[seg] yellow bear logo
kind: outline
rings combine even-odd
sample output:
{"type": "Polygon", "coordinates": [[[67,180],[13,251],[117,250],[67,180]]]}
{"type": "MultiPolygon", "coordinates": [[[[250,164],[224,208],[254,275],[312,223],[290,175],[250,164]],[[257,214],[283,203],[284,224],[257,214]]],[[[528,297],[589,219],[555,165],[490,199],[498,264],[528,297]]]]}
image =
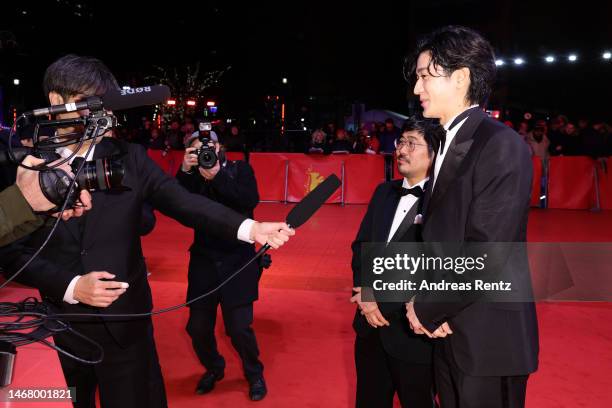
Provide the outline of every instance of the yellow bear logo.
{"type": "Polygon", "coordinates": [[[305,185],[306,193],[307,194],[313,190],[326,179],[322,176],[321,176],[319,172],[315,172],[309,167],[306,173],[307,179],[307,181],[305,185]]]}

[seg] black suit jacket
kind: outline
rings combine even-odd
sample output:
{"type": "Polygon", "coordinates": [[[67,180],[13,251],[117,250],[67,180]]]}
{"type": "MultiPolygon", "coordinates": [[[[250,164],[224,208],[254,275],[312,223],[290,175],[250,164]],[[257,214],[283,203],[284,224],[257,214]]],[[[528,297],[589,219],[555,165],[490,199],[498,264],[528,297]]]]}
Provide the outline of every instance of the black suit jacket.
{"type": "MultiPolygon", "coordinates": [[[[55,304],[59,313],[139,313],[151,311],[152,306],[151,293],[146,274],[140,239],[140,232],[143,202],[147,201],[163,213],[190,227],[196,227],[224,240],[235,240],[239,226],[247,218],[200,195],[192,194],[179,185],[175,179],[165,174],[148,156],[141,146],[118,141],[110,138],[103,138],[94,150],[94,158],[106,157],[112,154],[124,154],[125,175],[122,184],[130,189],[122,192],[92,192],[93,208],[82,217],[60,222],[56,231],[45,249],[17,279],[21,283],[38,288],[43,298],[55,304]],[[107,271],[115,275],[115,280],[128,282],[130,286],[125,293],[107,308],[95,308],[80,303],[72,305],[62,301],[69,282],[77,275],[93,271],[107,271]]],[[[82,322],[92,322],[92,318],[79,318],[78,331],[94,336],[106,328],[120,344],[128,344],[139,336],[146,335],[147,319],[115,318],[105,318],[103,325],[82,322]]],[[[43,228],[33,235],[28,245],[11,251],[9,260],[14,270],[24,264],[50,230],[43,228]]]]}
{"type": "MultiPolygon", "coordinates": [[[[452,141],[433,189],[425,193],[423,236],[425,242],[525,242],[532,178],[532,163],[528,147],[514,131],[501,123],[488,117],[483,111],[475,110],[468,118],[452,141]]],[[[536,371],[538,362],[538,333],[535,305],[531,302],[487,302],[472,298],[451,302],[440,302],[439,292],[424,292],[417,295],[415,301],[416,316],[431,332],[447,320],[455,333],[442,340],[449,343],[456,363],[463,372],[477,376],[500,376],[523,375],[536,371]]],[[[511,271],[513,284],[528,295],[531,291],[529,269],[526,255],[520,251],[516,253],[508,253],[504,271],[511,271]]]]}
{"type": "MultiPolygon", "coordinates": [[[[255,255],[255,245],[235,240],[222,240],[212,236],[205,230],[194,230],[194,241],[190,249],[191,255],[188,277],[188,287],[187,300],[192,299],[212,289],[225,280],[255,255]]],[[[212,181],[207,181],[196,171],[191,175],[178,170],[177,177],[178,182],[193,193],[200,194],[224,205],[247,217],[253,218],[253,212],[259,201],[257,185],[252,167],[246,161],[227,161],[212,181]]],[[[254,302],[258,297],[258,285],[260,274],[259,264],[255,260],[220,289],[221,301],[225,306],[236,306],[254,302]]],[[[193,303],[191,307],[206,307],[207,299],[193,303]]]]}
{"type": "MultiPolygon", "coordinates": [[[[390,302],[379,302],[378,306],[381,312],[391,325],[373,329],[357,309],[353,323],[353,327],[358,336],[364,336],[373,335],[372,331],[376,330],[381,337],[381,341],[386,352],[395,357],[409,363],[424,364],[430,364],[432,359],[432,346],[430,341],[422,336],[415,335],[409,328],[404,303],[390,302]]],[[[362,286],[361,264],[362,244],[370,242],[382,243],[386,242],[391,228],[400,197],[394,190],[394,186],[402,186],[402,180],[396,180],[380,184],[375,191],[362,221],[356,239],[352,244],[353,258],[352,256],[353,283],[355,287],[362,286]]],[[[420,226],[412,224],[402,224],[394,235],[393,242],[409,242],[420,241],[420,226]]],[[[407,215],[413,219],[419,202],[417,201],[407,215]]]]}

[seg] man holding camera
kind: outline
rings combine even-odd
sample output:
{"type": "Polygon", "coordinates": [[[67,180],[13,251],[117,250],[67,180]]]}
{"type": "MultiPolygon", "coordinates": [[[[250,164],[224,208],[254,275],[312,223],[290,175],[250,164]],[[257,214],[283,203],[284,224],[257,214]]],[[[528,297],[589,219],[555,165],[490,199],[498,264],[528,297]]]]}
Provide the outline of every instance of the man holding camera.
{"type": "MultiPolygon", "coordinates": [[[[52,209],[55,205],[48,200],[42,192],[37,171],[18,167],[15,183],[0,192],[0,247],[7,245],[34,232],[44,224],[44,216],[35,213],[44,212],[52,209]]],[[[91,197],[89,192],[82,190],[80,194],[80,199],[82,206],[72,209],[68,209],[61,214],[63,220],[67,220],[73,216],[81,216],[87,210],[91,208],[91,197]]],[[[22,163],[28,166],[34,166],[45,161],[31,156],[27,156],[22,163]]],[[[68,166],[61,166],[65,171],[69,171],[68,166]]],[[[53,216],[60,216],[59,212],[53,216]]]]}
{"type": "MultiPolygon", "coordinates": [[[[90,139],[75,153],[94,160],[120,154],[122,158],[124,173],[122,191],[97,191],[92,194],[96,204],[85,216],[60,223],[52,239],[40,256],[26,268],[19,278],[21,283],[38,288],[45,300],[54,305],[59,313],[80,313],[95,314],[99,317],[72,318],[71,327],[98,343],[105,353],[102,362],[91,366],[61,354],[60,358],[67,385],[76,388],[76,407],[94,408],[97,388],[102,407],[167,407],[160,366],[158,362],[150,316],[105,318],[104,314],[146,314],[152,310],[152,298],[142,254],[140,235],[143,203],[148,202],[161,211],[186,225],[197,228],[226,241],[239,239],[248,242],[268,243],[277,249],[295,233],[284,223],[259,223],[208,199],[188,192],[158,167],[147,155],[143,147],[103,136],[95,146],[90,139]]],[[[87,97],[118,90],[117,81],[107,67],[96,58],[67,55],[57,60],[47,69],[44,80],[45,90],[52,105],[73,103],[87,97]]],[[[99,352],[75,335],[65,331],[53,335],[56,345],[78,357],[93,360],[100,357],[99,352]]],[[[38,247],[47,230],[41,229],[26,246],[10,255],[11,270],[21,267],[38,247]]],[[[56,115],[58,119],[72,119],[81,115],[89,115],[89,110],[56,115]]],[[[80,129],[58,129],[58,134],[64,139],[80,129]]]]}
{"type": "MultiPolygon", "coordinates": [[[[204,394],[213,390],[215,383],[224,377],[225,361],[218,351],[214,332],[218,305],[221,305],[225,328],[235,349],[241,358],[244,374],[249,384],[249,398],[254,401],[262,400],[267,392],[255,334],[251,326],[253,322],[253,303],[258,297],[258,284],[261,271],[257,262],[253,262],[213,295],[191,304],[187,331],[191,337],[194,350],[206,371],[197,384],[196,393],[204,394]]],[[[179,183],[192,193],[202,195],[228,207],[251,219],[259,198],[254,171],[246,161],[227,161],[215,132],[210,130],[210,123],[200,123],[200,131],[193,134],[186,142],[186,149],[183,162],[177,176],[179,183]]],[[[188,300],[215,288],[255,255],[254,244],[216,239],[200,229],[195,229],[194,241],[190,249],[191,254],[188,276],[188,300]]]]}

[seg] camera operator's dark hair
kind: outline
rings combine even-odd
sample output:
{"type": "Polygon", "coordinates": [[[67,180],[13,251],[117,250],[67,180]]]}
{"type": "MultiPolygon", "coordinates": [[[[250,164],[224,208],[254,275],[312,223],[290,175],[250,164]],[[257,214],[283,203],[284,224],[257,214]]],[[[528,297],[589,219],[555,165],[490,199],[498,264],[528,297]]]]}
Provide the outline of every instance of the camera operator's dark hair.
{"type": "Polygon", "coordinates": [[[420,134],[422,134],[425,141],[428,147],[428,152],[431,157],[432,152],[436,151],[440,140],[445,134],[445,130],[440,124],[438,119],[425,118],[420,115],[415,115],[408,118],[404,123],[401,130],[402,136],[404,132],[415,131],[420,134]]]}
{"type": "Polygon", "coordinates": [[[45,73],[43,83],[43,87],[46,97],[51,92],[57,92],[65,99],[78,94],[83,94],[89,96],[98,95],[102,95],[110,90],[119,90],[118,83],[114,76],[105,64],[96,58],[69,54],[58,59],[48,67],[45,73]]]}
{"type": "Polygon", "coordinates": [[[415,71],[417,59],[421,53],[428,52],[432,55],[428,70],[435,72],[432,68],[436,66],[443,68],[444,72],[449,75],[456,70],[463,68],[468,68],[470,72],[470,83],[466,98],[469,103],[484,106],[495,82],[496,69],[494,52],[489,42],[477,32],[469,28],[461,26],[445,26],[423,37],[418,41],[415,53],[405,60],[404,69],[404,75],[406,79],[415,79],[415,71]]]}

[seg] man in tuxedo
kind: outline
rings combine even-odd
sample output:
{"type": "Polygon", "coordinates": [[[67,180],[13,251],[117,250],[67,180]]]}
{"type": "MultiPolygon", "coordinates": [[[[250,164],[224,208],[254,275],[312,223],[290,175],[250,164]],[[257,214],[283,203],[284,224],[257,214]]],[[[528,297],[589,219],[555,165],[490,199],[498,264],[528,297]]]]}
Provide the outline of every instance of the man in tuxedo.
{"type": "Polygon", "coordinates": [[[400,302],[379,302],[362,299],[362,287],[365,283],[361,265],[362,247],[363,243],[386,242],[417,242],[421,240],[419,223],[423,191],[427,188],[428,176],[434,154],[433,141],[438,140],[443,130],[437,120],[411,117],[407,120],[396,143],[395,153],[399,172],[404,178],[380,184],[374,192],[356,238],[352,245],[353,255],[352,264],[355,295],[350,300],[358,305],[353,324],[356,333],[355,358],[357,376],[356,407],[393,407],[393,396],[396,392],[403,407],[433,408],[432,346],[430,340],[412,333],[404,316],[404,304],[400,302]]]}
{"type": "MultiPolygon", "coordinates": [[[[197,384],[196,393],[204,394],[213,390],[215,383],[224,377],[225,360],[218,350],[215,335],[217,308],[221,305],[225,330],[241,360],[244,374],[249,384],[249,398],[257,402],[265,397],[267,390],[263,375],[263,365],[259,358],[259,351],[255,334],[252,327],[253,319],[253,302],[257,300],[260,269],[258,263],[253,262],[212,296],[196,301],[190,305],[187,327],[195,352],[206,371],[197,384]]],[[[183,162],[177,174],[177,180],[190,192],[202,195],[226,206],[247,217],[253,217],[253,212],[259,201],[257,183],[253,169],[247,162],[227,160],[215,132],[202,135],[198,131],[187,141],[183,162]],[[203,146],[203,142],[207,142],[209,148],[215,149],[218,159],[211,169],[201,168],[194,150],[203,146]]],[[[203,231],[197,229],[194,233],[194,241],[190,248],[190,256],[187,299],[190,300],[216,287],[231,276],[235,270],[255,256],[255,246],[249,243],[216,239],[203,231]]]]}
{"type": "MultiPolygon", "coordinates": [[[[39,289],[44,299],[54,305],[57,313],[87,313],[101,316],[72,318],[71,327],[101,345],[105,357],[100,364],[88,365],[59,354],[67,385],[76,388],[76,407],[94,407],[97,387],[102,407],[163,407],[167,405],[162,377],[157,357],[150,317],[102,318],[103,314],[133,314],[151,312],[152,300],[140,240],[142,208],[145,201],[185,225],[200,229],[220,239],[267,243],[277,248],[295,233],[283,223],[258,223],[202,196],[189,193],[174,179],[166,175],[147,155],[143,147],[103,136],[97,145],[88,140],[76,153],[83,157],[91,146],[87,159],[96,159],[120,154],[124,163],[123,191],[97,191],[92,194],[93,209],[79,218],[60,223],[47,247],[23,272],[17,281],[39,289]]],[[[92,95],[103,95],[107,90],[118,90],[117,81],[105,65],[95,58],[68,55],[54,62],[45,72],[44,87],[52,105],[71,103],[92,95]]],[[[80,358],[95,360],[100,357],[99,351],[67,330],[54,335],[55,345],[80,358]]],[[[7,255],[14,270],[23,265],[49,232],[43,227],[33,238],[29,244],[7,255]]],[[[82,111],[57,115],[60,120],[89,113],[82,111]]],[[[57,129],[60,136],[79,132],[75,128],[57,129]]],[[[74,151],[60,147],[58,154],[68,158],[74,151]]]]}
{"type": "MultiPolygon", "coordinates": [[[[425,117],[438,118],[446,131],[434,161],[432,186],[424,197],[423,241],[428,242],[525,242],[532,175],[532,164],[528,147],[513,130],[486,115],[482,109],[490,92],[495,76],[495,59],[490,43],[470,28],[450,26],[438,30],[425,37],[419,42],[407,74],[417,75],[413,93],[419,96],[425,117]]],[[[406,306],[408,319],[414,332],[436,338],[434,354],[435,380],[442,408],[468,408],[523,407],[528,376],[538,368],[538,335],[535,308],[532,301],[504,302],[485,301],[481,298],[467,297],[446,301],[435,291],[419,292],[406,306]]],[[[531,290],[528,264],[525,256],[509,252],[503,268],[528,297],[531,290]]]]}

